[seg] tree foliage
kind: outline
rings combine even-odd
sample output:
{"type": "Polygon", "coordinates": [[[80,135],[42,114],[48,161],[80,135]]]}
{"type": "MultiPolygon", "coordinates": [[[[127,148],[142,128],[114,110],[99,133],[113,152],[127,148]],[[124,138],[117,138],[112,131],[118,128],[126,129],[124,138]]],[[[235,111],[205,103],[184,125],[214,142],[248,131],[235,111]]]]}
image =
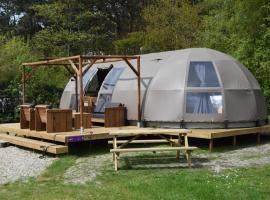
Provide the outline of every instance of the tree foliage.
{"type": "Polygon", "coordinates": [[[218,0],[210,0],[203,3],[205,13],[202,23],[202,28],[198,37],[201,42],[201,45],[207,47],[219,50],[230,54],[240,60],[256,77],[262,87],[269,106],[270,104],[270,63],[269,59],[270,55],[270,14],[270,2],[266,0],[249,0],[245,1],[237,0],[230,0],[226,1],[218,0]]]}
{"type": "Polygon", "coordinates": [[[178,49],[191,47],[196,44],[196,39],[195,37],[200,25],[199,8],[197,5],[192,5],[189,1],[185,0],[178,0],[174,1],[168,0],[158,0],[153,4],[148,7],[143,11],[143,15],[145,22],[146,27],[145,30],[145,39],[144,48],[148,51],[161,51],[178,49]]]}
{"type": "MultiPolygon", "coordinates": [[[[0,121],[11,121],[17,117],[16,110],[20,101],[21,81],[19,70],[22,62],[59,56],[79,54],[136,54],[194,47],[209,47],[227,53],[240,60],[255,76],[262,87],[269,106],[270,102],[270,15],[270,2],[266,0],[157,0],[78,0],[0,0],[0,121]]],[[[28,102],[43,103],[49,103],[57,106],[63,89],[70,75],[63,68],[55,67],[41,68],[34,72],[27,86],[27,92],[28,102]]]]}

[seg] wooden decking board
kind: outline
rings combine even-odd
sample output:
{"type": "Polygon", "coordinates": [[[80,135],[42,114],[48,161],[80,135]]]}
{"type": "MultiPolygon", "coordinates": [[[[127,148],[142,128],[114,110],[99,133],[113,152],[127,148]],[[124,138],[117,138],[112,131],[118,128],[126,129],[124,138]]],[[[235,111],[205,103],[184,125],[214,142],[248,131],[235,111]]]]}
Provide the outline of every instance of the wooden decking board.
{"type": "MultiPolygon", "coordinates": [[[[89,129],[85,129],[84,134],[80,134],[80,130],[76,130],[71,132],[52,133],[48,133],[44,131],[31,131],[28,129],[20,129],[19,123],[12,123],[8,124],[0,124],[0,133],[4,133],[8,132],[23,136],[26,136],[54,141],[65,143],[69,142],[74,139],[78,139],[79,136],[81,140],[85,141],[103,139],[109,139],[113,137],[108,133],[114,133],[119,134],[120,132],[122,136],[129,136],[133,133],[145,132],[146,133],[153,132],[153,134],[158,133],[162,133],[162,132],[166,133],[175,134],[179,133],[179,129],[172,129],[150,128],[139,128],[135,126],[129,126],[109,128],[99,127],[93,127],[89,129]]],[[[249,128],[224,129],[191,129],[192,132],[189,132],[188,135],[190,137],[208,139],[212,139],[240,135],[254,133],[258,133],[270,132],[270,125],[265,125],[265,126],[249,128]]]]}
{"type": "Polygon", "coordinates": [[[58,145],[51,143],[25,138],[3,134],[0,134],[0,139],[4,139],[4,140],[9,142],[9,143],[24,147],[33,149],[41,151],[44,151],[44,148],[47,148],[47,152],[54,154],[60,154],[67,153],[68,151],[68,146],[58,145]]]}
{"type": "Polygon", "coordinates": [[[211,139],[227,137],[241,135],[256,133],[261,133],[270,132],[270,124],[259,127],[243,128],[225,129],[191,129],[192,132],[187,134],[190,137],[207,139],[211,139]]]}

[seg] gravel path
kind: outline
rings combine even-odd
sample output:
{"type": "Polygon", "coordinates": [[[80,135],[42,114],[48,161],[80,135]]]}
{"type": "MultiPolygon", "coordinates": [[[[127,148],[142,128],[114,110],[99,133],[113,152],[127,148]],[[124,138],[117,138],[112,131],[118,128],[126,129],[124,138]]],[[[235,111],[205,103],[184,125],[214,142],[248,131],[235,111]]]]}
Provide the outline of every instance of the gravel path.
{"type": "Polygon", "coordinates": [[[91,181],[95,180],[96,176],[101,174],[103,169],[109,164],[110,164],[109,161],[112,157],[109,153],[107,154],[93,156],[83,157],[77,159],[75,165],[74,165],[68,169],[64,175],[66,181],[64,182],[69,183],[78,183],[83,184],[89,181],[91,181]]]}
{"type": "Polygon", "coordinates": [[[9,182],[13,182],[21,178],[23,179],[27,177],[33,176],[37,176],[47,167],[52,164],[53,161],[57,159],[57,158],[48,157],[42,158],[44,159],[39,158],[41,154],[32,152],[28,150],[24,150],[13,146],[11,146],[4,148],[0,148],[0,184],[4,184],[9,182]]]}
{"type": "MultiPolygon", "coordinates": [[[[194,152],[192,159],[194,169],[199,168],[209,169],[217,173],[221,172],[225,169],[236,169],[242,167],[247,167],[263,165],[270,165],[270,143],[258,146],[248,147],[221,153],[198,153],[194,152]]],[[[37,176],[57,158],[46,157],[43,159],[39,159],[40,154],[10,146],[5,148],[0,148],[0,184],[4,184],[8,182],[12,182],[20,178],[25,178],[31,176],[37,176]]],[[[64,175],[66,183],[83,184],[89,181],[96,181],[96,177],[106,171],[114,171],[111,153],[106,153],[99,155],[92,155],[85,157],[81,157],[76,160],[76,163],[67,170],[64,175]]],[[[185,158],[182,153],[180,162],[176,160],[174,156],[168,157],[168,154],[160,153],[155,154],[147,153],[144,155],[136,153],[128,153],[121,156],[120,167],[123,169],[158,168],[186,168],[187,164],[185,158]]]]}
{"type": "Polygon", "coordinates": [[[270,144],[265,144],[263,145],[244,148],[239,149],[222,153],[212,153],[208,155],[208,157],[204,154],[196,156],[194,164],[209,168],[214,171],[218,173],[225,169],[234,168],[245,167],[249,167],[270,164],[270,144]],[[208,159],[208,161],[206,162],[201,162],[203,163],[196,162],[196,158],[199,160],[202,159],[208,159]]]}
{"type": "MultiPolygon", "coordinates": [[[[265,144],[263,145],[243,148],[222,153],[198,153],[194,152],[192,157],[193,169],[203,168],[211,170],[218,174],[225,169],[236,169],[242,167],[247,167],[263,165],[270,165],[270,144],[265,144]]],[[[66,180],[66,183],[78,183],[82,184],[91,181],[95,181],[96,176],[101,175],[104,171],[114,170],[113,166],[112,157],[110,153],[99,155],[79,158],[73,166],[67,170],[64,176],[66,180]]],[[[120,164],[120,168],[129,170],[136,169],[156,168],[160,169],[177,168],[187,168],[186,160],[182,153],[180,161],[176,160],[174,156],[168,157],[168,153],[159,153],[155,154],[147,153],[143,156],[137,153],[127,153],[121,156],[120,164]]]]}

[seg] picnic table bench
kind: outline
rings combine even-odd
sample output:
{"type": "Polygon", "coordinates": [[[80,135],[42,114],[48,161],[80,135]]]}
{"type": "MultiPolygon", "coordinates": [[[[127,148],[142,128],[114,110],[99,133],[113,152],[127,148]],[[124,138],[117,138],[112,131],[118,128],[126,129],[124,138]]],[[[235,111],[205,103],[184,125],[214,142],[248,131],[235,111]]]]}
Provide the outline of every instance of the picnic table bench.
{"type": "Polygon", "coordinates": [[[142,128],[138,130],[113,130],[108,133],[113,137],[113,141],[109,141],[108,144],[113,144],[113,148],[109,151],[113,154],[114,167],[115,165],[115,171],[119,170],[118,169],[118,161],[121,153],[128,152],[145,152],[150,151],[148,152],[165,151],[176,151],[176,158],[179,159],[180,155],[180,151],[185,151],[187,161],[190,168],[191,166],[191,152],[198,148],[193,146],[189,146],[188,142],[188,138],[187,134],[192,131],[184,129],[156,129],[142,128]],[[151,147],[143,148],[139,147],[133,148],[123,148],[131,143],[163,143],[165,142],[172,144],[168,147],[151,147]],[[146,140],[136,140],[142,136],[152,136],[160,136],[161,140],[152,139],[146,140]],[[116,140],[120,137],[129,137],[132,136],[129,140],[116,140]],[[182,137],[184,137],[184,146],[181,146],[182,137]],[[177,140],[172,138],[172,136],[177,136],[178,138],[177,140]],[[169,138],[165,136],[171,136],[169,138]]]}

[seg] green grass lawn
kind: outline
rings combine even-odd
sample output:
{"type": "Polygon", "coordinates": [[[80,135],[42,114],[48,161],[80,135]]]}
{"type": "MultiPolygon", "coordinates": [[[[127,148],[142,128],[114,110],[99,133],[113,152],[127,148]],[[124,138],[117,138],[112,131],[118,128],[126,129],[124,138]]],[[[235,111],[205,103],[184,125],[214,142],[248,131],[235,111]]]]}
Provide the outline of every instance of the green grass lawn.
{"type": "MultiPolygon", "coordinates": [[[[260,167],[235,169],[227,170],[217,174],[206,169],[170,168],[163,168],[149,169],[145,168],[139,169],[129,169],[123,166],[117,173],[113,169],[113,163],[109,164],[103,171],[102,175],[99,175],[96,180],[85,184],[70,184],[64,183],[63,173],[74,164],[79,155],[66,155],[54,162],[43,174],[36,178],[30,178],[26,180],[0,186],[0,200],[7,200],[16,199],[21,200],[40,199],[48,200],[61,199],[65,200],[74,199],[93,199],[110,200],[108,199],[126,200],[135,199],[142,200],[173,199],[171,200],[182,199],[262,199],[270,199],[270,166],[262,166],[260,167]]],[[[104,152],[106,150],[102,149],[92,153],[89,155],[96,155],[104,152]]]]}

